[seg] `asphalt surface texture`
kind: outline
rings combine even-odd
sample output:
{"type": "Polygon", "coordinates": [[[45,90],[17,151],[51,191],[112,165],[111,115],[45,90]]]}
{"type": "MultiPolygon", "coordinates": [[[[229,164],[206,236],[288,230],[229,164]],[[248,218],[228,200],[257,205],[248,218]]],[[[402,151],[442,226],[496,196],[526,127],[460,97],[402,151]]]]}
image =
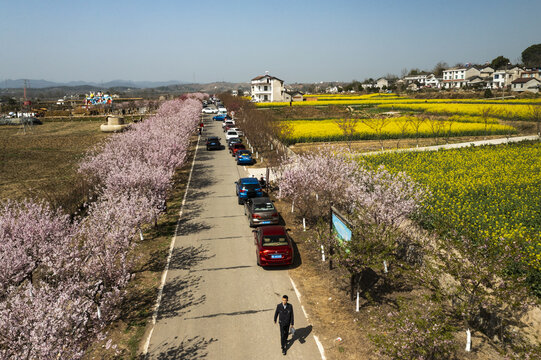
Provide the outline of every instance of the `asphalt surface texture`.
{"type": "Polygon", "coordinates": [[[322,359],[315,340],[312,327],[304,313],[289,276],[287,267],[264,269],[257,265],[254,238],[242,205],[238,205],[234,182],[241,177],[250,176],[243,166],[238,166],[227,149],[211,151],[206,151],[205,140],[207,136],[219,136],[223,145],[226,140],[219,121],[212,121],[212,115],[204,115],[205,125],[196,154],[193,171],[177,232],[155,324],[145,338],[148,348],[147,359],[284,359],[322,359]],[[279,326],[273,322],[274,310],[284,294],[288,295],[294,310],[296,332],[289,339],[286,357],[281,353],[279,326]]]}

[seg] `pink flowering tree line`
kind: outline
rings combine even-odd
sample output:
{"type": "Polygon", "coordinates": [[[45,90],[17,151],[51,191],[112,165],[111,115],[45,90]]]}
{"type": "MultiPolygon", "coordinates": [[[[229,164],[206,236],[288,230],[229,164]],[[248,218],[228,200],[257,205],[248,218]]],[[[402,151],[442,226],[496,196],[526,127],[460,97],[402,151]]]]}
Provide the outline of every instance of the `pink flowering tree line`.
{"type": "Polygon", "coordinates": [[[48,204],[29,200],[18,202],[8,201],[0,205],[0,358],[5,359],[81,359],[87,346],[97,339],[103,339],[103,328],[118,316],[126,286],[132,277],[134,262],[134,249],[138,240],[137,231],[143,224],[155,221],[160,212],[165,209],[165,201],[175,170],[184,164],[188,155],[189,141],[198,124],[203,94],[192,94],[180,99],[163,103],[154,116],[140,123],[133,124],[128,131],[111,136],[106,142],[86,156],[80,165],[79,171],[92,180],[95,185],[93,201],[87,207],[85,216],[72,218],[60,209],[52,209],[48,204]]]}
{"type": "Polygon", "coordinates": [[[305,219],[314,224],[323,219],[328,223],[331,203],[342,212],[354,226],[354,236],[348,246],[337,246],[327,232],[323,231],[319,244],[328,247],[335,246],[335,258],[352,273],[357,273],[384,258],[389,257],[400,238],[400,227],[405,221],[416,213],[426,195],[426,191],[403,173],[392,174],[382,167],[374,170],[364,166],[350,153],[330,148],[330,150],[301,155],[291,159],[283,165],[279,184],[281,197],[290,199],[294,203],[294,207],[305,219]]]}

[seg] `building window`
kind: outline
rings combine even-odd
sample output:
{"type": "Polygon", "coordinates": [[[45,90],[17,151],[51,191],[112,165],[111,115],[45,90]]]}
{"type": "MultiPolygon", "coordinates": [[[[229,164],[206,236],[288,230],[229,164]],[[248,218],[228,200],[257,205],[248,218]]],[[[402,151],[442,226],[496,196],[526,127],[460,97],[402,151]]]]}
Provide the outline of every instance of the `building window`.
{"type": "Polygon", "coordinates": [[[264,91],[267,91],[268,90],[268,86],[264,86],[264,91]]]}
{"type": "Polygon", "coordinates": [[[268,101],[268,95],[264,95],[264,100],[267,101],[268,101]]]}

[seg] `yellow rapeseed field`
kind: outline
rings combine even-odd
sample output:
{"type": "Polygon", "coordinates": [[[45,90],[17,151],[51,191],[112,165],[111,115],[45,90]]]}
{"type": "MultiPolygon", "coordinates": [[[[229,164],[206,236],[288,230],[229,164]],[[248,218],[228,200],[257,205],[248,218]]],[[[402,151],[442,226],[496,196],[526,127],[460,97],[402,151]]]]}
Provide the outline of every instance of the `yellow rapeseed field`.
{"type": "Polygon", "coordinates": [[[492,116],[496,116],[500,118],[511,118],[528,119],[531,110],[530,105],[514,104],[459,104],[457,103],[453,104],[449,103],[445,104],[429,103],[417,104],[395,103],[393,104],[384,104],[378,105],[379,108],[390,109],[400,109],[422,111],[438,114],[450,114],[481,115],[485,110],[489,110],[492,116]]]}
{"type": "MultiPolygon", "coordinates": [[[[371,119],[359,120],[355,128],[355,133],[351,138],[356,140],[431,137],[470,136],[489,134],[511,134],[517,132],[513,127],[497,124],[495,119],[488,119],[487,124],[475,122],[475,118],[464,118],[456,117],[453,121],[435,119],[431,120],[423,120],[419,118],[410,116],[405,116],[381,120],[371,119]]],[[[327,119],[325,120],[290,120],[286,122],[292,127],[291,135],[285,141],[289,143],[327,141],[337,141],[346,140],[343,132],[337,124],[337,119],[327,119]]]]}
{"type": "Polygon", "coordinates": [[[474,239],[480,244],[489,244],[497,247],[508,242],[516,242],[522,246],[523,259],[531,268],[541,271],[541,142],[457,149],[434,152],[409,152],[393,153],[364,157],[363,161],[372,166],[383,165],[392,172],[404,171],[417,181],[427,186],[432,194],[426,205],[428,221],[436,228],[451,228],[474,239]]]}

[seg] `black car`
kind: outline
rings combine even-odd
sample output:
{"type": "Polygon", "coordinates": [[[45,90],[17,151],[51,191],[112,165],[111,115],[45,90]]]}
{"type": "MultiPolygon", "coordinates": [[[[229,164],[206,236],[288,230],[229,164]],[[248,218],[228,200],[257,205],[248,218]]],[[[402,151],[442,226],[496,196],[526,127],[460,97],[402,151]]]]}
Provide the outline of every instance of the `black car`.
{"type": "Polygon", "coordinates": [[[213,137],[208,137],[206,141],[206,146],[207,150],[220,150],[222,149],[222,145],[220,142],[220,138],[215,136],[211,136],[213,137]]]}

